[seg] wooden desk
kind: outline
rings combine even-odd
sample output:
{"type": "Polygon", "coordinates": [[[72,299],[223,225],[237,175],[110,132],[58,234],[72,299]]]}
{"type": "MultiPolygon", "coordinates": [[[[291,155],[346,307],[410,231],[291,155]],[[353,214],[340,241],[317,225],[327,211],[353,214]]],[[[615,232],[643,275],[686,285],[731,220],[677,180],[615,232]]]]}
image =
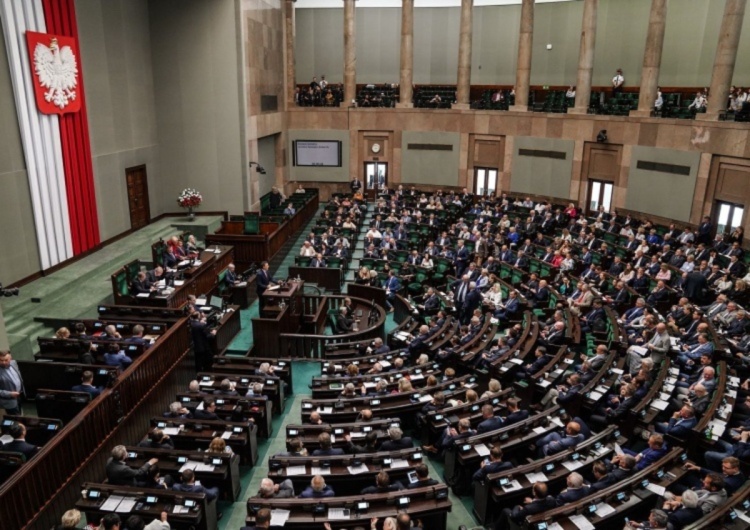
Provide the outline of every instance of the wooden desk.
{"type": "Polygon", "coordinates": [[[410,502],[404,511],[408,512],[413,521],[420,519],[425,529],[434,530],[445,530],[446,526],[447,512],[451,511],[451,502],[447,496],[447,485],[441,484],[435,486],[381,494],[343,496],[315,499],[264,499],[253,497],[247,500],[248,512],[246,524],[251,525],[254,521],[254,516],[258,509],[263,508],[291,510],[290,516],[283,528],[306,530],[321,527],[323,523],[329,521],[327,514],[329,508],[351,508],[350,518],[343,521],[332,521],[331,528],[350,528],[356,526],[369,527],[371,518],[396,517],[400,511],[398,498],[408,498],[410,502]],[[356,511],[359,502],[367,502],[370,506],[364,511],[356,511]],[[322,507],[319,514],[311,509],[311,504],[322,507]]]}
{"type": "Polygon", "coordinates": [[[282,381],[278,377],[261,375],[241,375],[225,373],[207,372],[198,372],[197,377],[200,385],[203,392],[219,390],[220,382],[225,379],[236,384],[235,390],[242,396],[246,395],[249,388],[255,383],[261,383],[263,386],[263,393],[272,401],[277,413],[281,414],[284,410],[285,406],[285,395],[282,381]]]}
{"type": "Polygon", "coordinates": [[[258,456],[257,443],[257,426],[250,423],[229,422],[206,420],[178,419],[171,419],[163,417],[157,417],[150,420],[151,427],[158,427],[163,429],[172,428],[179,428],[179,433],[168,433],[175,443],[175,449],[194,450],[199,447],[204,449],[208,447],[213,439],[226,433],[231,433],[225,438],[227,445],[231,446],[235,453],[239,455],[245,465],[255,465],[258,456]]]}
{"type": "Polygon", "coordinates": [[[168,518],[171,528],[178,530],[216,530],[217,520],[216,502],[208,502],[205,494],[186,493],[162,489],[155,489],[119,486],[86,482],[83,486],[83,491],[87,492],[87,496],[79,498],[74,507],[85,514],[87,523],[97,525],[105,514],[114,512],[101,509],[108,498],[112,495],[126,496],[142,502],[149,497],[156,497],[157,502],[151,505],[135,506],[128,512],[119,514],[124,520],[131,515],[140,515],[148,525],[154,518],[159,518],[163,510],[170,506],[181,506],[188,500],[194,501],[197,505],[186,514],[176,514],[170,509],[168,518]],[[92,499],[88,498],[90,491],[97,491],[101,492],[99,499],[92,499]]]}
{"type": "Polygon", "coordinates": [[[26,397],[30,399],[35,398],[38,388],[53,388],[59,390],[70,390],[73,386],[81,384],[81,376],[84,371],[91,371],[94,375],[93,385],[102,388],[106,386],[118,376],[118,368],[105,365],[88,365],[77,363],[18,360],[18,365],[23,377],[26,397]]]}
{"type": "Polygon", "coordinates": [[[215,357],[223,354],[228,348],[234,338],[241,330],[240,306],[235,305],[230,305],[222,316],[217,327],[217,333],[214,341],[209,341],[215,357]]]}
{"type": "Polygon", "coordinates": [[[213,469],[194,469],[196,478],[204,485],[208,487],[218,486],[222,498],[233,502],[238,500],[241,490],[239,464],[240,458],[234,454],[210,454],[199,451],[187,451],[183,450],[146,448],[138,446],[126,446],[129,456],[125,462],[130,468],[138,469],[152,458],[159,458],[158,466],[162,475],[170,475],[175,479],[175,483],[179,483],[182,468],[188,463],[199,463],[213,466],[213,469]]]}
{"type": "Polygon", "coordinates": [[[230,373],[255,375],[262,364],[268,362],[273,368],[273,375],[278,377],[288,385],[289,393],[293,395],[293,367],[290,359],[282,359],[258,357],[242,357],[222,355],[214,358],[213,368],[224,373],[230,373]]]}
{"type": "Polygon", "coordinates": [[[205,398],[210,397],[214,399],[217,405],[216,412],[220,417],[227,418],[231,416],[236,406],[242,404],[244,408],[243,416],[248,419],[252,419],[258,427],[258,435],[264,438],[269,438],[272,433],[272,402],[268,397],[264,396],[251,397],[235,396],[215,395],[211,393],[193,393],[190,392],[177,394],[177,399],[183,406],[191,411],[195,410],[205,398]]]}
{"type": "Polygon", "coordinates": [[[59,419],[49,418],[43,418],[15,415],[4,415],[0,428],[3,434],[9,434],[10,426],[15,423],[22,423],[26,428],[26,433],[25,440],[32,445],[42,446],[51,440],[63,427],[63,423],[59,419]]]}

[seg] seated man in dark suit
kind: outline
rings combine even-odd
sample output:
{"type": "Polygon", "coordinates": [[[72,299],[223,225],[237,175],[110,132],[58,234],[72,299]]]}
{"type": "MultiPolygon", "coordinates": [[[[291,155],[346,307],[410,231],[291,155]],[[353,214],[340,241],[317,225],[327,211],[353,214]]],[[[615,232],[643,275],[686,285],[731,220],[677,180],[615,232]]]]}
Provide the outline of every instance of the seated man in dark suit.
{"type": "Polygon", "coordinates": [[[365,436],[364,441],[364,445],[357,445],[352,442],[351,435],[347,434],[345,437],[347,444],[344,450],[349,454],[366,453],[372,453],[377,452],[377,445],[378,436],[375,431],[370,431],[365,436]]]}
{"type": "Polygon", "coordinates": [[[693,428],[697,423],[694,410],[691,405],[685,405],[669,419],[669,423],[655,423],[654,427],[657,433],[666,434],[682,439],[686,439],[690,434],[693,428]]]}
{"type": "Polygon", "coordinates": [[[535,358],[534,362],[523,365],[521,367],[515,374],[515,378],[518,380],[526,380],[529,376],[538,372],[550,362],[553,357],[547,353],[546,347],[542,346],[538,346],[535,351],[535,358]]]}
{"type": "Polygon", "coordinates": [[[86,392],[91,395],[92,399],[97,396],[101,393],[102,389],[99,388],[93,385],[94,373],[88,370],[87,370],[82,373],[82,382],[80,385],[76,385],[71,388],[71,391],[78,392],[86,392]]]}
{"type": "Polygon", "coordinates": [[[219,491],[217,487],[209,487],[207,488],[202,485],[197,485],[195,482],[195,474],[193,470],[189,469],[185,469],[181,475],[181,482],[175,485],[171,488],[175,491],[193,493],[204,493],[208,502],[215,500],[219,496],[219,491]]]}
{"type": "Polygon", "coordinates": [[[156,266],[153,270],[146,272],[146,278],[150,284],[155,284],[160,281],[165,279],[164,270],[161,266],[156,266]]]}
{"type": "Polygon", "coordinates": [[[151,292],[157,289],[148,281],[146,272],[140,271],[135,279],[131,283],[130,290],[130,294],[134,296],[140,294],[146,294],[151,292]]]}
{"type": "Polygon", "coordinates": [[[159,449],[174,449],[174,442],[169,436],[165,434],[163,430],[155,427],[152,431],[150,431],[147,438],[138,444],[139,447],[159,449]]]}
{"type": "Polygon", "coordinates": [[[266,530],[270,528],[271,514],[271,510],[267,508],[261,508],[255,515],[255,526],[243,526],[240,530],[266,530]]]}
{"type": "Polygon", "coordinates": [[[563,505],[575,502],[589,494],[589,487],[584,485],[584,479],[578,472],[572,472],[566,479],[567,488],[560,493],[556,498],[556,502],[557,506],[563,506],[563,505]]]}
{"type": "Polygon", "coordinates": [[[349,317],[346,306],[342,306],[339,310],[336,320],[336,331],[340,334],[344,334],[352,332],[354,328],[354,320],[349,317]]]}
{"type": "Polygon", "coordinates": [[[512,509],[504,507],[498,528],[506,529],[511,528],[512,522],[519,526],[527,516],[538,514],[554,507],[556,503],[554,498],[548,495],[548,489],[546,484],[542,482],[535,482],[532,487],[533,498],[525,498],[524,504],[515,506],[512,509]]]}
{"type": "Polygon", "coordinates": [[[309,266],[309,267],[316,268],[324,268],[327,266],[324,258],[322,254],[318,253],[311,260],[309,266]]]}
{"type": "Polygon", "coordinates": [[[529,411],[520,409],[519,405],[521,400],[516,397],[511,397],[506,401],[507,410],[507,414],[504,418],[504,425],[508,426],[526,419],[529,417],[529,411]]]}
{"type": "Polygon", "coordinates": [[[376,485],[366,487],[361,491],[361,495],[381,493],[387,493],[404,489],[402,484],[398,481],[391,483],[389,475],[387,471],[383,470],[376,475],[376,485]]]}
{"type": "Polygon", "coordinates": [[[107,479],[110,485],[129,486],[142,486],[145,482],[150,467],[155,465],[159,462],[157,458],[153,458],[148,461],[139,469],[133,469],[124,462],[128,455],[126,447],[122,445],[118,445],[112,449],[111,456],[106,465],[106,473],[107,479]]]}
{"type": "Polygon", "coordinates": [[[501,447],[497,445],[491,449],[489,458],[482,461],[481,464],[480,469],[475,472],[472,477],[472,481],[482,481],[489,475],[514,468],[511,462],[502,462],[503,453],[501,447]]]}
{"type": "Polygon", "coordinates": [[[319,435],[318,439],[320,446],[320,448],[313,451],[312,456],[329,456],[344,455],[344,450],[339,448],[331,448],[331,443],[332,445],[330,433],[324,432],[319,435]]]}
{"type": "Polygon", "coordinates": [[[414,469],[416,474],[417,480],[407,485],[406,489],[414,489],[424,487],[433,486],[439,484],[438,481],[429,477],[429,468],[423,463],[415,465],[414,469]]]}
{"type": "Polygon", "coordinates": [[[485,404],[482,408],[482,420],[477,427],[477,433],[481,434],[485,432],[492,431],[502,428],[504,426],[504,422],[502,418],[496,415],[495,417],[493,405],[489,404],[485,404]]]}
{"type": "Polygon", "coordinates": [[[606,469],[606,474],[591,485],[592,492],[602,490],[625,479],[632,474],[636,464],[635,457],[624,454],[615,456],[611,462],[603,462],[606,469]]]}
{"type": "Polygon", "coordinates": [[[193,412],[193,418],[197,420],[220,420],[219,416],[216,413],[216,403],[213,398],[207,397],[202,401],[203,407],[202,409],[195,408],[197,409],[193,412]]]}
{"type": "Polygon", "coordinates": [[[27,461],[38,452],[40,448],[25,441],[26,429],[24,425],[20,423],[15,423],[9,427],[8,433],[13,439],[12,441],[0,446],[0,448],[4,451],[20,453],[25,456],[27,461]]]}
{"type": "Polygon", "coordinates": [[[144,328],[141,324],[136,324],[132,329],[132,335],[124,340],[124,342],[135,344],[143,345],[144,349],[150,347],[150,342],[143,337],[144,332],[144,328]]]}
{"type": "Polygon", "coordinates": [[[379,449],[379,451],[392,451],[414,447],[411,437],[403,437],[403,431],[398,427],[393,426],[388,429],[388,432],[390,439],[384,442],[379,449]]]}
{"type": "Polygon", "coordinates": [[[224,282],[227,287],[231,287],[237,285],[241,282],[235,271],[235,266],[232,262],[227,266],[227,270],[224,278],[224,282]]]}
{"type": "Polygon", "coordinates": [[[320,475],[315,475],[311,481],[311,485],[302,492],[299,497],[302,498],[314,498],[335,497],[335,492],[331,487],[326,485],[324,478],[320,475]]]}

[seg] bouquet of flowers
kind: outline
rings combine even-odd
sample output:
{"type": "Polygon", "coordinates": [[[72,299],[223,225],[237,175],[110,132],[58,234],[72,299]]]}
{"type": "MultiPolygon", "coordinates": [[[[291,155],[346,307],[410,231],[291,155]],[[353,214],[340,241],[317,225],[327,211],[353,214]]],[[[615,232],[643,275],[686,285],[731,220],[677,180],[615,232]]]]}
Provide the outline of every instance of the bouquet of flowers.
{"type": "Polygon", "coordinates": [[[198,206],[202,203],[202,195],[197,190],[190,188],[185,188],[177,198],[178,205],[183,208],[189,208],[191,209],[198,206]]]}

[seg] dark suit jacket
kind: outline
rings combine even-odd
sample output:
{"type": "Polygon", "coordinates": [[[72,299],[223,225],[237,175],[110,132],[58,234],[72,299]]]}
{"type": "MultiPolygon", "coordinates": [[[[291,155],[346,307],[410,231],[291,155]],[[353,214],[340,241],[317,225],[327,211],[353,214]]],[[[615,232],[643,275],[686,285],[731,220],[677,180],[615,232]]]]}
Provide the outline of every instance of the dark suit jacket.
{"type": "Polygon", "coordinates": [[[70,389],[74,392],[88,392],[93,397],[99,396],[102,390],[94,386],[88,385],[76,385],[70,389]]]}
{"type": "Polygon", "coordinates": [[[501,428],[504,426],[504,422],[501,417],[496,416],[491,418],[484,420],[477,426],[477,433],[481,434],[485,432],[496,430],[501,428]]]}
{"type": "Polygon", "coordinates": [[[261,294],[269,287],[270,283],[273,279],[269,272],[261,270],[257,271],[256,278],[256,289],[259,294],[261,294]]]}
{"type": "Polygon", "coordinates": [[[413,447],[413,443],[411,437],[403,437],[399,440],[390,440],[383,442],[379,449],[380,452],[387,451],[394,451],[413,447]]]}
{"type": "Polygon", "coordinates": [[[24,440],[14,440],[10,442],[1,446],[0,446],[3,451],[22,453],[26,458],[28,461],[33,455],[37,453],[39,449],[38,447],[28,443],[24,440]]]}
{"type": "Polygon", "coordinates": [[[147,462],[138,470],[130,468],[123,462],[113,460],[111,457],[106,464],[106,473],[108,481],[111,485],[136,486],[138,481],[145,480],[147,471],[152,466],[147,462]]]}
{"type": "Polygon", "coordinates": [[[333,448],[329,449],[317,449],[313,451],[311,456],[330,456],[345,455],[344,450],[339,448],[333,448]]]}
{"type": "Polygon", "coordinates": [[[582,486],[584,487],[573,489],[568,489],[562,492],[557,496],[556,500],[557,506],[562,506],[566,504],[575,502],[584,497],[588,495],[590,489],[586,486],[582,486]]]}

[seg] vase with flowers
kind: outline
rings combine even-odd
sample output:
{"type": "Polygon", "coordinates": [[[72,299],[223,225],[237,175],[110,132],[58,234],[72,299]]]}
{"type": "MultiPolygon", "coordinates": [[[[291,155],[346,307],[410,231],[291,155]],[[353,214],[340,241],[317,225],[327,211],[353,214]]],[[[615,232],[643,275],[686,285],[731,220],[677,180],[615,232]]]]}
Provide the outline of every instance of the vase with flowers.
{"type": "Polygon", "coordinates": [[[190,221],[194,221],[195,217],[194,209],[198,207],[202,202],[202,197],[201,193],[194,189],[190,188],[185,188],[180,194],[177,199],[178,205],[183,208],[187,208],[190,221]]]}

